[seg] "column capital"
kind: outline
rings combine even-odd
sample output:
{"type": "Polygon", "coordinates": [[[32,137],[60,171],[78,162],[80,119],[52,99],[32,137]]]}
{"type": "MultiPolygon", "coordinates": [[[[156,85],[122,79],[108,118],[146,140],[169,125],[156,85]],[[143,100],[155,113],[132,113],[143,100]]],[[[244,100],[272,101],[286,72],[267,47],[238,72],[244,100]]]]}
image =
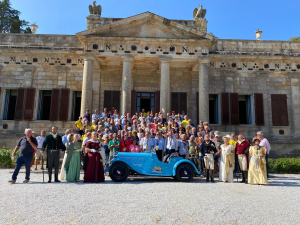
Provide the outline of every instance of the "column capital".
{"type": "Polygon", "coordinates": [[[93,54],[82,54],[82,58],[83,57],[85,61],[94,61],[95,59],[95,55],[93,54]]]}
{"type": "Polygon", "coordinates": [[[130,54],[119,54],[123,62],[130,61],[131,63],[132,59],[133,61],[134,55],[130,54]]]}
{"type": "Polygon", "coordinates": [[[172,57],[164,55],[162,55],[158,56],[158,57],[161,63],[170,63],[170,62],[172,59],[172,57]]]}
{"type": "Polygon", "coordinates": [[[199,56],[198,58],[198,62],[201,64],[208,64],[210,62],[211,58],[207,56],[199,56]]]}

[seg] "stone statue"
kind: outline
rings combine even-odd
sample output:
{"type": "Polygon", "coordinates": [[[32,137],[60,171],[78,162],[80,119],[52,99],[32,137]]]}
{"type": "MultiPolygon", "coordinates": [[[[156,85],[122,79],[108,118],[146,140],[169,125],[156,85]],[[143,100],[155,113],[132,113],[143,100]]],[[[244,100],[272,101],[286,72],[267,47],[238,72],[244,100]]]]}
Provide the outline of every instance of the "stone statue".
{"type": "Polygon", "coordinates": [[[96,1],[93,1],[93,5],[89,5],[89,8],[90,14],[94,15],[98,15],[101,16],[102,9],[101,5],[96,6],[96,1]]]}
{"type": "Polygon", "coordinates": [[[206,14],[206,9],[203,9],[202,5],[201,4],[199,5],[200,7],[199,9],[195,8],[193,12],[193,15],[194,19],[199,18],[204,18],[206,14]]]}

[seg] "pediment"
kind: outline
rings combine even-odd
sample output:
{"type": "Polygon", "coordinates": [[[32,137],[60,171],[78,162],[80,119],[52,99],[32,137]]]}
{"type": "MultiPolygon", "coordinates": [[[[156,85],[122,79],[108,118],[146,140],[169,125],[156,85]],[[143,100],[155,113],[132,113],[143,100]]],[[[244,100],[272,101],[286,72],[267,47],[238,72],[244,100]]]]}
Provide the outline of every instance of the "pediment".
{"type": "Polygon", "coordinates": [[[144,38],[159,38],[182,39],[205,39],[205,33],[191,28],[167,19],[154,14],[149,12],[147,12],[135,16],[120,20],[98,27],[94,29],[81,32],[77,34],[79,37],[90,37],[94,36],[103,37],[121,37],[144,38]]]}

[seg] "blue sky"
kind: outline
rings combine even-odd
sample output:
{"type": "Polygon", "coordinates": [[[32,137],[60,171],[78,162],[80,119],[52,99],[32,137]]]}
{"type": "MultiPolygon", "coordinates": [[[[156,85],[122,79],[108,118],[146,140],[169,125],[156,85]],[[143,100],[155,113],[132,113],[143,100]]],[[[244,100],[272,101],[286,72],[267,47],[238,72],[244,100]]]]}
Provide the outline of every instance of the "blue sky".
{"type": "MultiPolygon", "coordinates": [[[[208,32],[212,32],[215,36],[221,39],[255,39],[254,31],[258,28],[263,31],[262,40],[287,40],[292,37],[296,36],[300,36],[299,16],[300,0],[288,0],[284,1],[274,0],[178,0],[111,0],[101,1],[96,2],[102,6],[102,17],[106,17],[125,18],[148,11],[169,19],[193,20],[193,9],[201,4],[207,11],[206,19],[208,20],[208,32]]],[[[21,12],[21,18],[31,22],[35,22],[39,27],[37,34],[73,34],[86,30],[86,16],[89,15],[88,5],[92,4],[93,0],[52,0],[48,1],[42,0],[11,0],[12,6],[21,12]]]]}

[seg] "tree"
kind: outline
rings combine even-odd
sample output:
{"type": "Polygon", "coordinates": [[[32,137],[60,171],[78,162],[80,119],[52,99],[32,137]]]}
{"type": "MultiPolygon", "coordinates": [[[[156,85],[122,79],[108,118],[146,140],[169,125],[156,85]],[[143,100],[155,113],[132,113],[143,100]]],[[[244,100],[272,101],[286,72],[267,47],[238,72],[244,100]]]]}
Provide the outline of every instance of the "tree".
{"type": "Polygon", "coordinates": [[[10,0],[2,0],[4,1],[0,1],[0,33],[23,33],[28,32],[29,24],[28,22],[24,20],[20,20],[19,16],[21,15],[20,11],[13,9],[11,6],[10,0]]]}
{"type": "Polygon", "coordinates": [[[300,37],[293,37],[288,40],[290,41],[300,41],[300,37]]]}

